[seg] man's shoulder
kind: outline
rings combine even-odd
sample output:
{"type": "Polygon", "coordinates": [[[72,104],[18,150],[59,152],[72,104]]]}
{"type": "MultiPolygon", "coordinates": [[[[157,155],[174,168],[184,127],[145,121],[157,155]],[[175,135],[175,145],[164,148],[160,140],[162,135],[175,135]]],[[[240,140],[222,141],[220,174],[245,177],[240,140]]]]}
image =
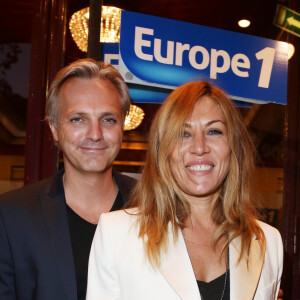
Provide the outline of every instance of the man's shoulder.
{"type": "Polygon", "coordinates": [[[137,180],[134,178],[130,176],[114,171],[113,174],[113,175],[117,182],[117,184],[120,183],[127,184],[132,187],[136,184],[137,180]]]}
{"type": "Polygon", "coordinates": [[[125,203],[129,200],[131,193],[137,181],[137,180],[132,177],[113,171],[113,176],[115,180],[123,199],[125,203]]]}
{"type": "Polygon", "coordinates": [[[55,176],[39,181],[11,191],[4,193],[0,195],[0,206],[10,205],[21,204],[26,202],[27,204],[30,202],[35,201],[37,200],[39,195],[48,193],[54,178],[57,176],[55,174],[55,176]]]}

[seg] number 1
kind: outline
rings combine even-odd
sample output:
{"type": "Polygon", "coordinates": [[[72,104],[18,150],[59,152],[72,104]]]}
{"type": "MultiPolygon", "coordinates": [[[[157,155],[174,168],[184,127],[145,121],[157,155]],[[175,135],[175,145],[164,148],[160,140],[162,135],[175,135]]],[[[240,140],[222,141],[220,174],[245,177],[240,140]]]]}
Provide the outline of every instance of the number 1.
{"type": "Polygon", "coordinates": [[[259,87],[268,88],[269,86],[272,69],[275,55],[275,49],[273,48],[267,47],[262,50],[256,53],[256,58],[259,60],[263,60],[258,84],[259,87]]]}

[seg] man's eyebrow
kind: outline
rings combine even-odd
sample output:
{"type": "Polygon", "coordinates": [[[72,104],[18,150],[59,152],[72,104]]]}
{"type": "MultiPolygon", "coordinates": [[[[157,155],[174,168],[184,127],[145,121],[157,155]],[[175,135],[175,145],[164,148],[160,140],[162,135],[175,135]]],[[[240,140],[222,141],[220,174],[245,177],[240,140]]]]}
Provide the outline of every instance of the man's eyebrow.
{"type": "Polygon", "coordinates": [[[86,113],[82,111],[77,111],[73,110],[75,111],[71,111],[67,113],[67,116],[82,116],[86,115],[86,113]]]}
{"type": "MultiPolygon", "coordinates": [[[[78,110],[79,111],[72,111],[68,114],[73,115],[84,116],[89,115],[89,112],[82,111],[78,110]]],[[[100,117],[112,116],[116,116],[119,115],[115,112],[111,112],[107,111],[109,112],[102,112],[100,115],[100,117]]]]}
{"type": "Polygon", "coordinates": [[[100,116],[103,117],[112,116],[116,116],[119,114],[115,112],[103,112],[103,114],[102,112],[100,116]]]}

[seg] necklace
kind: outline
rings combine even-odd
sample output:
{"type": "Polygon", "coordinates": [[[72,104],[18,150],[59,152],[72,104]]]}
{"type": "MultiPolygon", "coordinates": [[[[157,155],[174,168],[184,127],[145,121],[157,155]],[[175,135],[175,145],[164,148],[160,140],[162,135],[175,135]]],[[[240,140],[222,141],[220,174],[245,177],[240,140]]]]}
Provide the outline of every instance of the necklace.
{"type": "MultiPolygon", "coordinates": [[[[220,300],[223,300],[224,294],[225,294],[227,279],[228,281],[229,262],[229,247],[227,248],[226,263],[226,270],[225,275],[224,284],[220,300]]],[[[201,300],[205,300],[201,295],[200,293],[200,296],[201,300]]]]}

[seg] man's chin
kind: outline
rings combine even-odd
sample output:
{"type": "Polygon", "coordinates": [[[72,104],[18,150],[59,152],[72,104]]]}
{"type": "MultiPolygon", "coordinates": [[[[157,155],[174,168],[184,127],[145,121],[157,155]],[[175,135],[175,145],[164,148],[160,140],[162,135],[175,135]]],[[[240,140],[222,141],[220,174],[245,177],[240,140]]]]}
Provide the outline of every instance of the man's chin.
{"type": "Polygon", "coordinates": [[[112,165],[105,166],[101,166],[97,165],[99,166],[85,166],[82,168],[82,172],[87,173],[104,173],[112,170],[112,165]]]}
{"type": "Polygon", "coordinates": [[[106,157],[106,159],[93,159],[89,158],[87,159],[83,158],[79,161],[80,160],[73,161],[65,160],[65,169],[71,172],[72,169],[77,172],[82,173],[104,173],[108,171],[111,171],[113,163],[113,160],[110,159],[108,162],[106,157]]]}

